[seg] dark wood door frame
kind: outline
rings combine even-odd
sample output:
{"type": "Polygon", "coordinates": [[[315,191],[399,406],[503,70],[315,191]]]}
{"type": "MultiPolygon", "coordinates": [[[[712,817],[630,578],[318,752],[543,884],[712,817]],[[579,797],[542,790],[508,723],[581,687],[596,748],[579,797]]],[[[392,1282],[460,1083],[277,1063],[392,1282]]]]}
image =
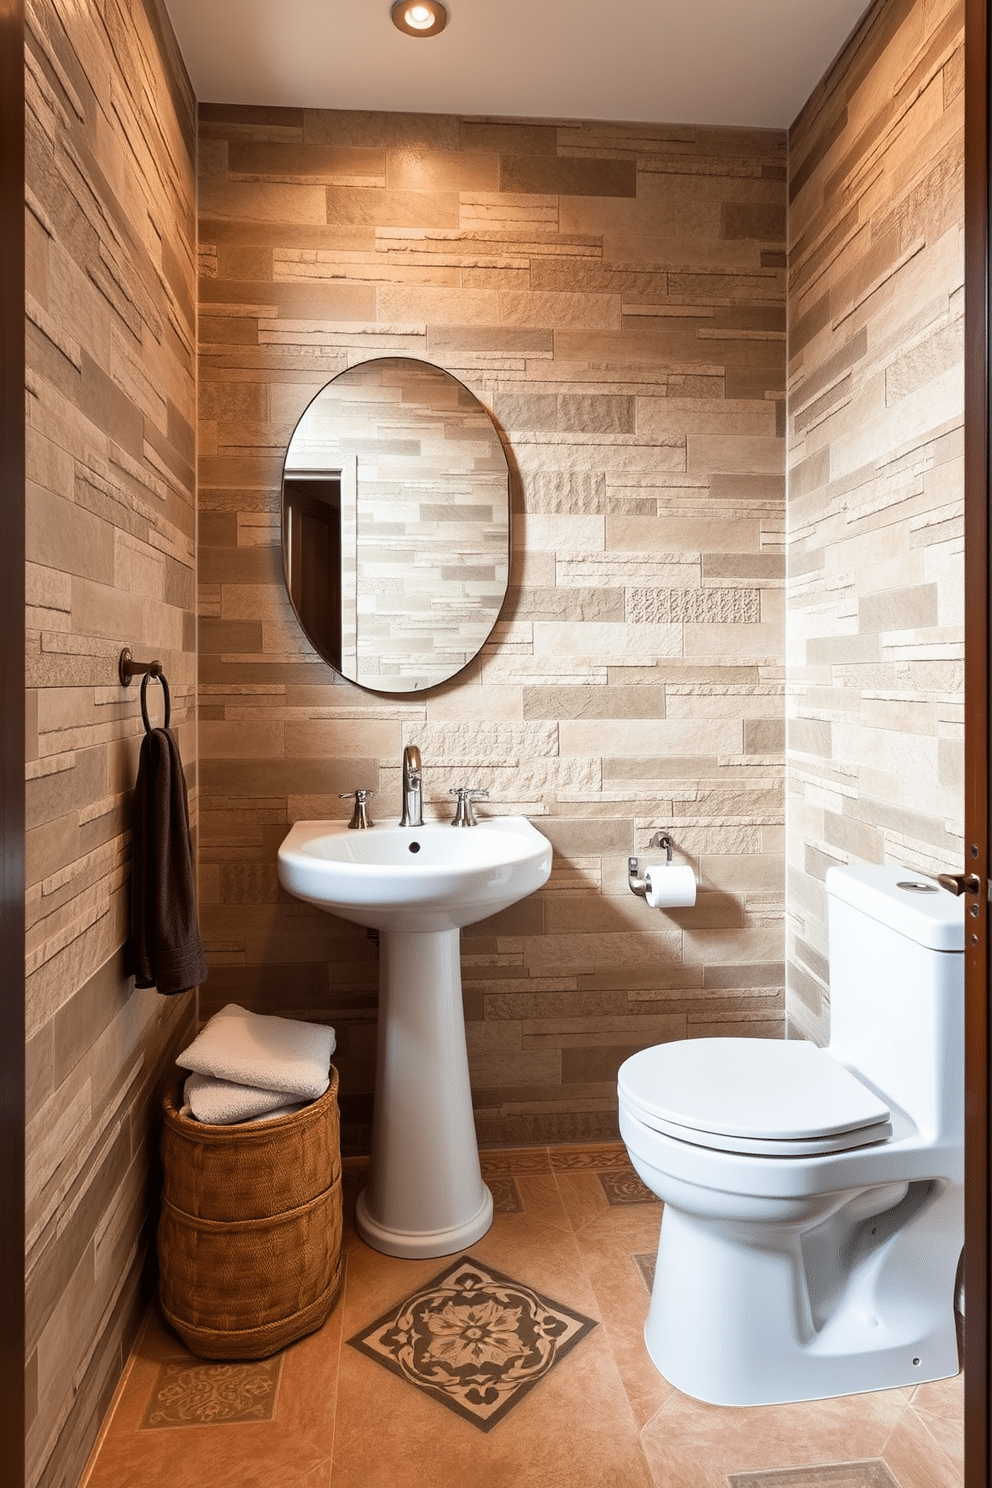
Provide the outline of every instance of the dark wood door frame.
{"type": "Polygon", "coordinates": [[[966,1123],[965,1278],[966,1300],[965,1386],[965,1488],[990,1488],[989,1310],[990,1301],[989,1128],[989,921],[988,888],[991,881],[989,804],[990,740],[989,612],[990,590],[990,375],[990,199],[990,101],[990,0],[966,0],[965,168],[966,319],[965,380],[965,872],[978,875],[978,892],[966,894],[966,1123]]]}
{"type": "Polygon", "coordinates": [[[24,1483],[25,1361],[24,1236],[25,1070],[24,938],[25,934],[24,809],[25,392],[24,205],[24,0],[0,0],[0,258],[4,288],[0,301],[0,1402],[0,1482],[12,1485],[24,1483]]]}

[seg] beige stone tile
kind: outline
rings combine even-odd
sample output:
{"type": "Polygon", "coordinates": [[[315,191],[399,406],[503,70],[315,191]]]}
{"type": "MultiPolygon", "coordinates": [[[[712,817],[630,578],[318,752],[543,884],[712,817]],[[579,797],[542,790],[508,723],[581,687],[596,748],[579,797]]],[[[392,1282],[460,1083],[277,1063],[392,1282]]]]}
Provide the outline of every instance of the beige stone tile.
{"type": "Polygon", "coordinates": [[[281,758],[285,752],[284,736],[285,726],[280,723],[264,723],[254,722],[248,731],[242,723],[202,721],[199,726],[199,746],[201,758],[234,758],[238,757],[257,758],[261,753],[270,758],[281,758]]]}
{"type": "Polygon", "coordinates": [[[499,295],[483,290],[456,290],[391,286],[382,286],[377,291],[377,314],[380,322],[401,323],[428,323],[441,326],[499,326],[499,295]]]}
{"type": "Polygon", "coordinates": [[[368,723],[337,719],[313,719],[309,721],[292,721],[285,724],[287,755],[314,758],[333,753],[359,758],[378,755],[388,760],[399,760],[402,753],[401,725],[380,720],[368,723]]]}
{"type": "Polygon", "coordinates": [[[591,934],[547,934],[528,943],[524,952],[527,966],[538,975],[552,972],[605,972],[625,968],[678,962],[682,947],[682,931],[657,929],[638,933],[622,932],[591,934]]]}
{"type": "Polygon", "coordinates": [[[685,656],[691,659],[719,656],[746,659],[765,659],[773,663],[781,655],[782,627],[776,624],[726,624],[712,622],[704,625],[686,624],[685,629],[685,656]]]}
{"type": "Polygon", "coordinates": [[[560,516],[529,513],[515,524],[513,536],[514,546],[553,551],[557,555],[579,551],[585,555],[602,552],[605,546],[605,525],[603,516],[560,516]]]}
{"type": "MultiPolygon", "coordinates": [[[[520,1213],[535,1221],[563,1232],[570,1232],[571,1226],[562,1202],[559,1188],[552,1174],[536,1174],[515,1172],[513,1179],[521,1206],[520,1213]]],[[[510,1236],[517,1219],[514,1215],[500,1215],[501,1223],[505,1221],[504,1227],[510,1236]]]]}
{"type": "Polygon", "coordinates": [[[559,725],[560,750],[563,755],[604,753],[616,758],[626,755],[644,755],[650,752],[737,754],[743,749],[743,729],[739,719],[704,717],[700,718],[626,719],[611,722],[607,720],[567,720],[559,725]]]}
{"type": "Polygon", "coordinates": [[[499,190],[514,193],[528,192],[582,197],[633,198],[636,194],[636,169],[633,162],[617,160],[585,160],[539,155],[518,155],[500,154],[499,190]]]}
{"type": "Polygon", "coordinates": [[[759,402],[757,398],[729,400],[714,405],[707,399],[701,407],[687,406],[684,398],[643,398],[638,400],[637,419],[638,433],[644,435],[690,435],[709,434],[767,436],[775,434],[775,406],[770,400],[759,402]]]}
{"type": "Polygon", "coordinates": [[[682,653],[682,627],[677,624],[645,624],[635,628],[619,624],[586,621],[580,626],[551,622],[535,622],[533,630],[534,656],[545,660],[553,658],[607,660],[615,664],[626,660],[643,664],[646,659],[679,657],[682,653]]]}
{"type": "Polygon", "coordinates": [[[908,1405],[898,1390],[797,1404],[737,1409],[708,1405],[674,1391],[641,1433],[641,1441],[655,1480],[685,1488],[724,1488],[727,1473],[878,1458],[908,1405]]]}
{"type": "Polygon", "coordinates": [[[653,928],[652,919],[643,900],[630,893],[626,879],[627,871],[624,859],[622,892],[594,898],[586,891],[579,893],[563,891],[548,899],[545,916],[548,933],[583,932],[641,931],[653,928]]]}
{"type": "Polygon", "coordinates": [[[928,1420],[909,1408],[898,1419],[880,1454],[902,1488],[959,1488],[962,1480],[962,1465],[958,1450],[948,1453],[945,1447],[957,1447],[947,1432],[932,1433],[928,1420]]]}
{"type": "Polygon", "coordinates": [[[637,1257],[653,1259],[658,1245],[661,1204],[618,1206],[597,1217],[590,1217],[576,1228],[576,1239],[601,1312],[604,1325],[637,1423],[643,1427],[675,1392],[651,1361],[644,1342],[644,1329],[651,1297],[637,1257]]]}
{"type": "Polygon", "coordinates": [[[587,1050],[628,1046],[633,1050],[683,1036],[685,1024],[683,1015],[665,1013],[645,1016],[567,1017],[529,1019],[522,1024],[522,1048],[580,1048],[587,1050]]]}
{"type": "MultiPolygon", "coordinates": [[[[636,199],[612,200],[596,199],[588,195],[563,197],[560,208],[561,232],[605,235],[604,256],[607,261],[627,262],[638,255],[631,253],[632,239],[645,243],[648,258],[658,265],[691,262],[698,258],[701,240],[705,240],[707,255],[714,253],[720,234],[721,209],[718,201],[706,198],[717,193],[701,192],[667,175],[659,178],[661,183],[649,197],[649,181],[644,177],[641,193],[636,199]],[[681,252],[671,258],[659,252],[659,240],[678,243],[681,252]]],[[[740,253],[739,245],[730,245],[738,258],[740,253]]]]}
{"type": "Polygon", "coordinates": [[[456,684],[448,689],[434,694],[427,699],[427,718],[431,722],[472,720],[482,716],[507,722],[521,721],[523,717],[523,690],[520,686],[490,685],[484,688],[480,685],[469,686],[456,684]]]}
{"type": "Polygon", "coordinates": [[[700,879],[707,887],[740,892],[756,889],[768,889],[779,890],[784,887],[784,866],[781,853],[756,853],[747,855],[727,854],[708,854],[700,858],[698,871],[700,879]]]}
{"type": "Polygon", "coordinates": [[[910,1397],[913,1409],[939,1448],[963,1471],[964,1385],[963,1373],[951,1378],[918,1386],[910,1397]]]}
{"type": "Polygon", "coordinates": [[[372,148],[415,146],[428,150],[449,150],[458,146],[460,133],[458,116],[390,111],[308,109],[303,111],[304,137],[307,143],[372,148]]]}
{"type": "Polygon", "coordinates": [[[527,327],[554,327],[558,330],[591,331],[619,331],[621,324],[621,304],[619,295],[600,294],[590,295],[581,292],[553,291],[536,292],[532,289],[502,292],[500,296],[501,320],[504,324],[527,327]]]}
{"type": "Polygon", "coordinates": [[[345,277],[364,284],[372,283],[426,285],[456,287],[462,281],[458,267],[433,262],[425,255],[405,262],[397,257],[390,257],[374,251],[320,250],[275,250],[273,276],[274,280],[295,283],[333,284],[345,277]]]}
{"type": "Polygon", "coordinates": [[[493,191],[498,188],[499,162],[496,154],[475,152],[466,149],[441,151],[414,147],[389,149],[386,155],[386,187],[391,190],[424,192],[477,191],[493,191]]]}
{"type": "MultiPolygon", "coordinates": [[[[587,1171],[558,1171],[556,1176],[563,1205],[573,1232],[578,1235],[587,1227],[599,1221],[612,1223],[612,1212],[603,1187],[596,1173],[587,1171]]],[[[618,1163],[617,1171],[627,1171],[630,1167],[625,1151],[622,1162],[618,1163]]],[[[656,1225],[660,1215],[660,1208],[652,1209],[656,1225]]],[[[657,1233],[656,1229],[653,1245],[657,1247],[657,1233]]]]}
{"type": "Polygon", "coordinates": [[[32,487],[26,507],[26,550],[28,558],[49,568],[82,575],[105,585],[113,582],[114,530],[108,523],[41,488],[32,487]]]}
{"type": "Polygon", "coordinates": [[[607,544],[609,551],[681,553],[730,551],[737,553],[757,550],[759,531],[757,520],[738,520],[674,517],[630,517],[615,516],[607,518],[607,544]]]}
{"type": "Polygon", "coordinates": [[[480,193],[466,191],[460,193],[460,226],[465,230],[488,228],[499,230],[524,230],[535,227],[558,231],[558,195],[539,195],[504,193],[480,193]]]}
{"type": "Polygon", "coordinates": [[[241,224],[251,221],[306,224],[327,222],[327,192],[320,184],[303,187],[297,184],[287,185],[268,182],[238,182],[208,178],[200,183],[199,210],[206,221],[225,220],[241,224]]]}
{"type": "Polygon", "coordinates": [[[232,140],[228,147],[228,167],[231,180],[276,181],[305,185],[321,183],[332,184],[385,185],[385,154],[382,150],[357,147],[304,145],[287,142],[232,140]]]}

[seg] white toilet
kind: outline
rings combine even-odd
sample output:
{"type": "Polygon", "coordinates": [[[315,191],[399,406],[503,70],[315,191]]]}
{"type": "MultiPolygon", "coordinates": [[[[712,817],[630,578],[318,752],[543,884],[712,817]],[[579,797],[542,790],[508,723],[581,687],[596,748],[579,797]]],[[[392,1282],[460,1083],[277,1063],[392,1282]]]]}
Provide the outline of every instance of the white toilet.
{"type": "Polygon", "coordinates": [[[725,1405],[771,1404],[910,1385],[958,1373],[953,1289],[963,1238],[963,904],[946,891],[907,870],[889,867],[831,868],[827,875],[832,1037],[826,1050],[802,1041],[730,1039],[690,1040],[647,1049],[626,1060],[619,1072],[620,1130],[643,1183],[665,1202],[646,1340],[653,1363],[676,1388],[707,1402],[725,1405]]]}

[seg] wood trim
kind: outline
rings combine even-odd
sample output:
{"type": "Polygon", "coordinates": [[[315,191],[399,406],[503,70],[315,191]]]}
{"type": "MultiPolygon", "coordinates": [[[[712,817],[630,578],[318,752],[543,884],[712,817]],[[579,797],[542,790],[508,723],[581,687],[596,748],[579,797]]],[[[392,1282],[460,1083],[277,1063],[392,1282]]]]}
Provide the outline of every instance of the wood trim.
{"type": "Polygon", "coordinates": [[[983,892],[967,896],[965,1023],[966,1140],[965,1145],[965,1278],[966,1300],[965,1383],[965,1488],[990,1488],[989,1289],[989,921],[987,885],[990,881],[989,771],[990,767],[989,607],[990,383],[989,378],[990,248],[990,0],[966,0],[965,163],[965,603],[966,625],[965,708],[965,871],[979,873],[983,892]]]}
{"type": "Polygon", "coordinates": [[[24,627],[25,623],[25,248],[24,0],[0,0],[0,261],[3,265],[3,291],[0,301],[0,611],[0,873],[0,1207],[0,1459],[0,1482],[12,1484],[24,1482],[25,1444],[25,1303],[24,1280],[25,1031],[24,1001],[25,885],[24,717],[25,713],[24,627]]]}

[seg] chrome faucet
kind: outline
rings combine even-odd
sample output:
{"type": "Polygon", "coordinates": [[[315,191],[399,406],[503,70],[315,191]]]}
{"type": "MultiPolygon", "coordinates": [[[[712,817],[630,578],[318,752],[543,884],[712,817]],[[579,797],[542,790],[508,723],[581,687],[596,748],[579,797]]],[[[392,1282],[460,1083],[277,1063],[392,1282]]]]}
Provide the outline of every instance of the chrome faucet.
{"type": "Polygon", "coordinates": [[[423,827],[422,802],[422,768],[420,752],[417,746],[409,745],[404,750],[402,767],[403,771],[403,809],[399,826],[423,827]]]}
{"type": "Polygon", "coordinates": [[[449,790],[449,794],[457,799],[456,813],[451,825],[457,827],[473,827],[479,825],[474,808],[475,799],[488,799],[488,790],[474,787],[458,787],[449,790]]]}

